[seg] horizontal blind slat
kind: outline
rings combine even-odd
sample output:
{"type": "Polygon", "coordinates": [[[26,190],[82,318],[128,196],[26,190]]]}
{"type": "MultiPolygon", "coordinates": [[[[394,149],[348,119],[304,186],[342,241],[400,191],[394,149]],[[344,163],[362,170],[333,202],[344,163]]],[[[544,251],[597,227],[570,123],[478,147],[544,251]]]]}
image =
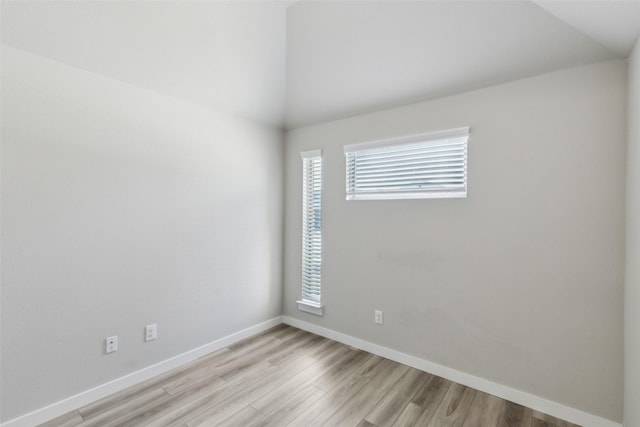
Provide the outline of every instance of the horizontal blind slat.
{"type": "Polygon", "coordinates": [[[426,148],[396,151],[392,152],[373,152],[368,154],[356,152],[351,154],[356,156],[359,159],[364,161],[373,160],[384,158],[384,159],[399,158],[409,158],[433,154],[451,152],[456,152],[464,149],[464,144],[456,144],[445,147],[426,148]]]}
{"type": "Polygon", "coordinates": [[[360,167],[381,167],[387,165],[404,165],[418,163],[431,163],[451,161],[459,161],[464,159],[462,150],[460,153],[441,153],[431,156],[418,156],[413,158],[401,159],[382,159],[374,161],[361,161],[356,158],[354,163],[360,167]]]}

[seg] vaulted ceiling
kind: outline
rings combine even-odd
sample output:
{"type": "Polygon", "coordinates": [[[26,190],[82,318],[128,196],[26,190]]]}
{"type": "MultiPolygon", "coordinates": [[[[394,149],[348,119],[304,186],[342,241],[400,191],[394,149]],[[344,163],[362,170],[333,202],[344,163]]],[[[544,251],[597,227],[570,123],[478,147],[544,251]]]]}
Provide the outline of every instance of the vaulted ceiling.
{"type": "Polygon", "coordinates": [[[279,127],[292,128],[411,102],[443,96],[559,69],[627,56],[640,31],[640,0],[576,1],[543,0],[509,1],[235,1],[82,2],[78,1],[2,1],[1,43],[144,88],[279,127]]]}

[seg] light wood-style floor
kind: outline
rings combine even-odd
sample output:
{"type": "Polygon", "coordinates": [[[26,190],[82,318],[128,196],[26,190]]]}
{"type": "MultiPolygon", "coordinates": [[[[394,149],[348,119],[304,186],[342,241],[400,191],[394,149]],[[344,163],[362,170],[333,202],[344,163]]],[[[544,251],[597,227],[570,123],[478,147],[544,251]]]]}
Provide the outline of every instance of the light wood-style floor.
{"type": "Polygon", "coordinates": [[[427,373],[286,325],[280,325],[265,332],[201,358],[192,363],[76,410],[43,425],[48,427],[75,426],[242,426],[355,426],[360,427],[383,426],[476,426],[480,427],[507,426],[539,427],[544,426],[568,427],[572,424],[427,373]]]}

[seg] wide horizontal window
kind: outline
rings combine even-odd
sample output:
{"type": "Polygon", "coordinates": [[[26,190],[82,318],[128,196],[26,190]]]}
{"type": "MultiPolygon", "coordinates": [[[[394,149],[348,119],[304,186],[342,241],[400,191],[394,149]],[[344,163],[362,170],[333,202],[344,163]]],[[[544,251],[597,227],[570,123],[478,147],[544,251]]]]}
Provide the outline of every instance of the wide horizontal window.
{"type": "Polygon", "coordinates": [[[404,199],[429,198],[467,197],[467,144],[469,133],[468,127],[451,130],[386,140],[344,146],[346,161],[346,200],[381,199],[404,199]]]}

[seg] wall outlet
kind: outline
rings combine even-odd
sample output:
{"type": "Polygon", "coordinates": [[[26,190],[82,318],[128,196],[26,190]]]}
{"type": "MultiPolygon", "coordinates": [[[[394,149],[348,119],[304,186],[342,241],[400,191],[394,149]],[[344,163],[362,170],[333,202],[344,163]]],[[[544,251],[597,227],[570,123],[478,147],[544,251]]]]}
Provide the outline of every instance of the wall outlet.
{"type": "Polygon", "coordinates": [[[155,324],[150,324],[152,325],[147,325],[145,328],[145,341],[149,341],[154,340],[157,338],[157,325],[155,324]]]}
{"type": "Polygon", "coordinates": [[[374,320],[376,324],[383,324],[383,312],[380,310],[375,310],[374,313],[374,320]]]}
{"type": "Polygon", "coordinates": [[[105,340],[105,353],[108,354],[117,351],[117,336],[110,336],[112,337],[107,337],[105,340]]]}

